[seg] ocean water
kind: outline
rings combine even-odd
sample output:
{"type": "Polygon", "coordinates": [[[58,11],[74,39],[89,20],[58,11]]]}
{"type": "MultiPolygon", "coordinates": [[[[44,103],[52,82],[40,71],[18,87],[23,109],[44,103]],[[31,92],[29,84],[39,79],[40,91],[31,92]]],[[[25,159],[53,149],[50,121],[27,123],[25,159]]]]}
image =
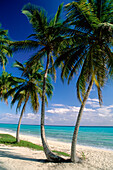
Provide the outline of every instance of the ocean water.
{"type": "MultiPolygon", "coordinates": [[[[97,126],[99,127],[91,126],[82,126],[79,128],[78,139],[78,144],[80,145],[96,147],[101,148],[113,150],[113,127],[106,127],[97,126]]],[[[50,138],[54,140],[66,142],[68,143],[71,142],[72,138],[72,134],[73,134],[74,127],[68,126],[45,126],[46,136],[48,139],[50,138]]],[[[22,134],[31,135],[37,137],[35,136],[40,136],[40,126],[38,125],[21,125],[20,133],[22,134]]],[[[17,127],[17,125],[15,124],[0,124],[0,130],[4,130],[10,132],[15,132],[17,127]]]]}

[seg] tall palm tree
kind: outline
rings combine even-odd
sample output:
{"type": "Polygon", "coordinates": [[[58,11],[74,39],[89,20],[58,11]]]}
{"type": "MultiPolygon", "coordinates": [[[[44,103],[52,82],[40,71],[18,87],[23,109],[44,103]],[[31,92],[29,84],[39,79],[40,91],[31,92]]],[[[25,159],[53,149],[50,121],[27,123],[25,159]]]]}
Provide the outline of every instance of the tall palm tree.
{"type": "Polygon", "coordinates": [[[113,44],[113,17],[112,19],[113,11],[113,4],[112,0],[98,0],[100,1],[94,0],[90,0],[89,2],[86,0],[81,0],[78,2],[74,1],[66,5],[65,8],[67,12],[67,18],[65,22],[69,23],[75,31],[71,37],[72,43],[63,51],[61,51],[61,55],[59,57],[56,61],[57,66],[62,62],[63,62],[62,68],[62,72],[61,76],[68,78],[68,84],[74,76],[74,74],[78,75],[77,86],[77,96],[81,103],[81,105],[76,122],[72,140],[71,153],[71,161],[74,162],[80,161],[79,160],[76,155],[76,146],[78,133],[80,122],[86,102],[92,88],[93,84],[95,84],[97,88],[98,92],[99,102],[101,106],[102,102],[102,97],[101,90],[105,83],[107,79],[109,73],[113,74],[113,53],[111,47],[113,44]]]}
{"type": "Polygon", "coordinates": [[[63,4],[60,5],[56,14],[54,18],[50,19],[47,18],[46,12],[42,9],[38,7],[34,6],[36,5],[27,4],[23,9],[22,12],[28,17],[29,21],[32,25],[34,32],[35,33],[29,36],[30,40],[21,41],[12,43],[11,46],[15,47],[14,48],[14,50],[29,49],[35,49],[36,53],[33,57],[31,57],[27,64],[30,65],[31,65],[35,62],[36,64],[38,60],[43,60],[44,62],[45,69],[43,79],[43,88],[42,97],[41,116],[41,137],[44,150],[45,153],[48,160],[50,161],[59,162],[63,160],[65,159],[55,155],[50,149],[47,143],[45,135],[44,121],[45,117],[45,99],[46,87],[46,83],[47,79],[48,71],[54,74],[55,76],[55,68],[53,67],[49,70],[50,67],[53,66],[54,62],[54,58],[57,54],[58,48],[63,38],[63,37],[61,34],[61,29],[63,25],[60,21],[61,12],[63,4]],[[30,39],[33,38],[33,40],[30,39]]]}
{"type": "Polygon", "coordinates": [[[0,65],[4,67],[2,68],[5,69],[5,66],[8,60],[7,61],[7,56],[12,56],[12,51],[10,47],[9,48],[9,43],[10,41],[8,35],[8,30],[4,30],[1,28],[1,24],[0,26],[0,65]]]}
{"type": "MultiPolygon", "coordinates": [[[[21,78],[15,77],[10,77],[9,82],[15,82],[11,84],[13,85],[12,89],[8,91],[5,95],[5,99],[6,98],[12,94],[13,94],[13,98],[11,102],[12,107],[17,101],[16,113],[20,109],[22,105],[21,113],[18,124],[16,136],[16,141],[17,143],[20,141],[19,136],[20,127],[22,118],[25,111],[26,106],[28,102],[29,99],[34,112],[36,113],[38,111],[39,107],[39,97],[42,98],[42,85],[43,87],[42,80],[42,66],[38,61],[38,65],[34,64],[33,67],[28,68],[30,69],[26,69],[26,63],[24,67],[24,65],[17,61],[16,62],[14,65],[14,67],[18,68],[22,73],[21,78]]],[[[47,95],[46,98],[46,103],[47,101],[47,97],[48,96],[51,97],[53,88],[50,82],[50,79],[47,79],[46,92],[47,95]]]]}

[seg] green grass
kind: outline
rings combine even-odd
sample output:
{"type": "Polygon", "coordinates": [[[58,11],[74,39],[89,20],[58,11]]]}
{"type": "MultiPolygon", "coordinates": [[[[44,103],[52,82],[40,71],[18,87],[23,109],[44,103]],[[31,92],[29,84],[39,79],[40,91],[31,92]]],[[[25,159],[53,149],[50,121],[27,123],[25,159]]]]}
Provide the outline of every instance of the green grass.
{"type": "MultiPolygon", "coordinates": [[[[37,150],[43,150],[43,147],[39,145],[37,145],[27,141],[22,140],[21,139],[19,143],[17,143],[15,137],[12,136],[8,134],[0,134],[0,144],[3,144],[13,146],[26,147],[31,148],[37,150]]],[[[53,150],[55,151],[52,151],[58,154],[56,155],[70,156],[69,154],[62,152],[53,150]]]]}
{"type": "Polygon", "coordinates": [[[56,151],[54,150],[53,152],[57,153],[57,155],[70,156],[70,155],[64,152],[56,151]]]}

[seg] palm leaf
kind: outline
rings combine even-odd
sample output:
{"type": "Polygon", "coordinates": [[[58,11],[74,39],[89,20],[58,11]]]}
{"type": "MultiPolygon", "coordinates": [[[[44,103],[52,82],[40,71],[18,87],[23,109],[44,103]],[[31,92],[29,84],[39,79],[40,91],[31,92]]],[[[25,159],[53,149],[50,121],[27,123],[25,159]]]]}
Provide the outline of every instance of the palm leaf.
{"type": "Polygon", "coordinates": [[[57,24],[59,20],[60,20],[62,8],[63,8],[63,4],[64,3],[60,4],[58,8],[57,13],[56,12],[53,22],[55,26],[56,22],[57,24]]]}

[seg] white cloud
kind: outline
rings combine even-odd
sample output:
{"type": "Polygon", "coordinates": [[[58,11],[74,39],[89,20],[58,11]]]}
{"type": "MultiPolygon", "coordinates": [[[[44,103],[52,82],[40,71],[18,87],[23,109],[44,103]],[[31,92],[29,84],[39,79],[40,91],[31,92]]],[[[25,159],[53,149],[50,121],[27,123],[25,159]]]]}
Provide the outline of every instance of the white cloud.
{"type": "Polygon", "coordinates": [[[104,114],[99,113],[98,115],[101,117],[106,117],[106,115],[104,114]]]}
{"type": "Polygon", "coordinates": [[[91,108],[84,108],[84,112],[95,112],[95,110],[91,108]]]}
{"type": "Polygon", "coordinates": [[[104,117],[108,118],[113,116],[113,106],[111,105],[107,106],[103,106],[97,109],[98,114],[100,117],[104,117]]]}
{"type": "MultiPolygon", "coordinates": [[[[98,103],[98,99],[94,99],[88,98],[88,100],[85,108],[84,109],[82,118],[81,123],[81,125],[112,125],[113,119],[113,105],[109,105],[107,106],[103,105],[101,108],[98,103]]],[[[80,107],[75,106],[71,106],[59,104],[59,107],[57,108],[55,104],[53,106],[47,110],[46,113],[48,115],[48,119],[46,119],[46,123],[49,124],[54,124],[59,125],[57,124],[68,125],[74,125],[76,121],[76,120],[80,107]],[[51,122],[50,120],[51,117],[51,122]]]]}
{"type": "Polygon", "coordinates": [[[87,99],[86,105],[89,105],[94,108],[99,107],[100,107],[99,104],[99,100],[98,99],[94,99],[88,98],[88,101],[87,99]]]}
{"type": "Polygon", "coordinates": [[[113,108],[113,105],[111,105],[107,106],[108,110],[110,108],[113,108]]]}
{"type": "MultiPolygon", "coordinates": [[[[83,114],[81,121],[81,125],[107,125],[112,126],[113,124],[113,105],[109,105],[107,106],[103,105],[101,108],[98,104],[98,99],[94,99],[88,98],[88,100],[84,109],[83,114]]],[[[75,125],[75,124],[80,107],[76,106],[65,105],[61,104],[52,104],[51,107],[47,108],[47,110],[45,114],[45,122],[46,124],[55,125],[71,125],[71,126],[75,125]]],[[[22,119],[22,123],[35,124],[40,124],[40,114],[29,113],[25,113],[22,119]]],[[[0,123],[18,123],[18,121],[20,114],[4,113],[5,114],[0,114],[0,123]]]]}
{"type": "MultiPolygon", "coordinates": [[[[20,114],[6,113],[2,113],[4,114],[0,114],[0,123],[18,123],[18,122],[20,115],[20,114]]],[[[24,114],[22,119],[22,123],[26,123],[25,124],[27,123],[30,124],[28,123],[33,124],[35,123],[36,124],[37,122],[37,125],[39,121],[38,121],[40,116],[38,115],[40,114],[28,113],[26,114],[24,114]]]]}
{"type": "Polygon", "coordinates": [[[45,112],[52,113],[63,114],[69,112],[71,110],[67,108],[54,108],[49,110],[48,110],[45,112]]]}
{"type": "MultiPolygon", "coordinates": [[[[71,106],[62,106],[64,107],[54,108],[53,107],[45,112],[55,114],[61,114],[74,113],[78,113],[80,108],[81,107],[71,106]]],[[[96,110],[89,108],[84,108],[84,112],[93,112],[96,110]]]]}
{"type": "Polygon", "coordinates": [[[87,102],[88,101],[99,102],[99,100],[98,99],[94,99],[88,98],[87,102]]]}
{"type": "Polygon", "coordinates": [[[8,113],[4,113],[0,115],[0,121],[3,120],[7,120],[18,119],[19,117],[19,115],[17,114],[8,113]]]}
{"type": "Polygon", "coordinates": [[[66,105],[60,104],[52,104],[52,106],[59,107],[64,107],[66,105]]]}
{"type": "Polygon", "coordinates": [[[40,115],[32,113],[26,113],[28,114],[24,114],[23,119],[33,119],[31,120],[38,119],[36,118],[40,115]]]}
{"type": "Polygon", "coordinates": [[[79,112],[80,107],[72,106],[68,106],[70,112],[79,112]]]}

